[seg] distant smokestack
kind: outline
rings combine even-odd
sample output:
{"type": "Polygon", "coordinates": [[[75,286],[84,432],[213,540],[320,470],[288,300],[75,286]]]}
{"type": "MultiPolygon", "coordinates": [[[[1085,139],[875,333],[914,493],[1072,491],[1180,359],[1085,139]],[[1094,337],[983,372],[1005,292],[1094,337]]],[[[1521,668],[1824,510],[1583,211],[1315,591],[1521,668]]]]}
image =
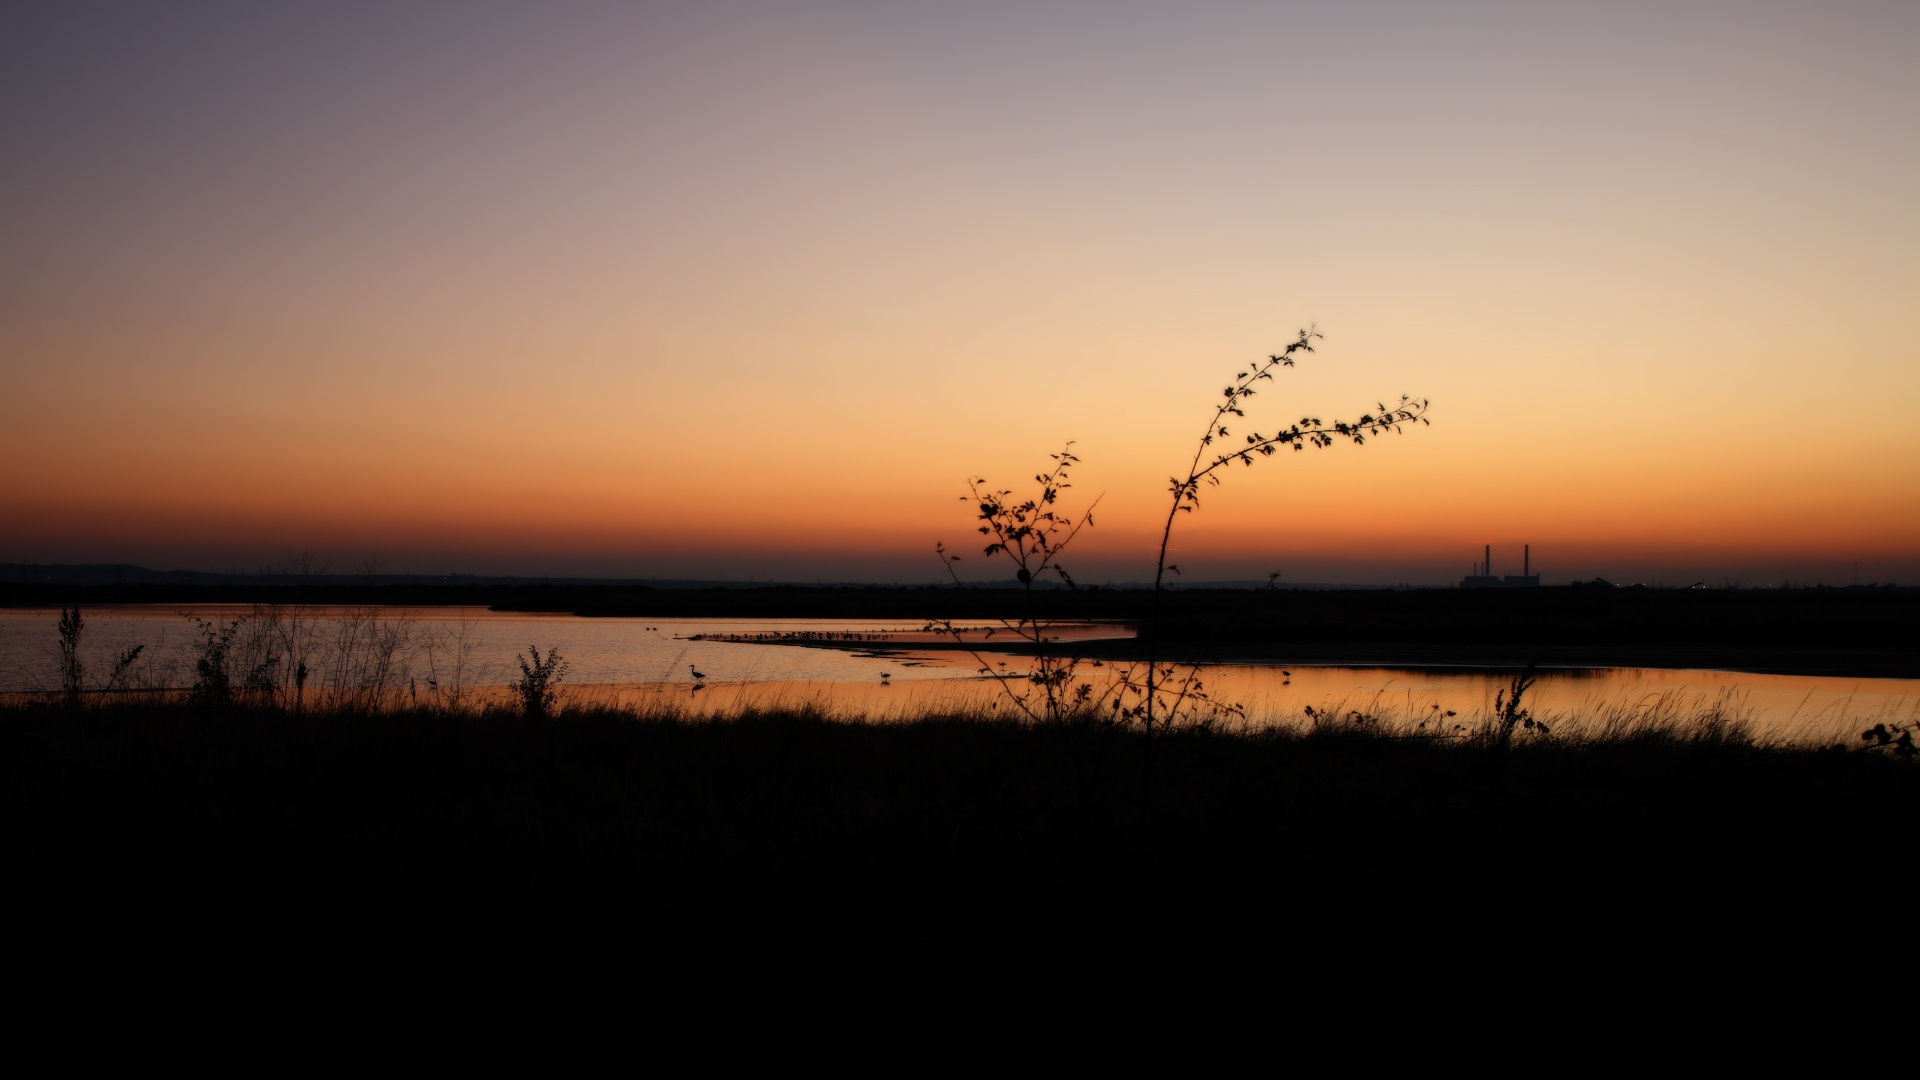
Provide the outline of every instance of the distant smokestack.
{"type": "Polygon", "coordinates": [[[1491,549],[1489,543],[1485,548],[1484,575],[1491,576],[1491,549]]]}
{"type": "Polygon", "coordinates": [[[1530,544],[1528,545],[1523,545],[1523,576],[1530,576],[1530,544]]]}

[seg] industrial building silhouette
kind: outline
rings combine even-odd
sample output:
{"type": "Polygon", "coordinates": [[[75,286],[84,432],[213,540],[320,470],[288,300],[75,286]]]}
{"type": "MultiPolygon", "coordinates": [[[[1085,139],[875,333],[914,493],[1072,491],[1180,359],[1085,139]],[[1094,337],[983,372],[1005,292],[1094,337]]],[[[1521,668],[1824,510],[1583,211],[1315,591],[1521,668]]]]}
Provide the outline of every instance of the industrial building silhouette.
{"type": "Polygon", "coordinates": [[[1502,588],[1537,587],[1540,583],[1539,575],[1530,573],[1530,545],[1523,545],[1523,569],[1521,575],[1494,576],[1491,569],[1491,544],[1485,547],[1484,562],[1476,564],[1473,572],[1460,582],[1460,588],[1502,588]]]}

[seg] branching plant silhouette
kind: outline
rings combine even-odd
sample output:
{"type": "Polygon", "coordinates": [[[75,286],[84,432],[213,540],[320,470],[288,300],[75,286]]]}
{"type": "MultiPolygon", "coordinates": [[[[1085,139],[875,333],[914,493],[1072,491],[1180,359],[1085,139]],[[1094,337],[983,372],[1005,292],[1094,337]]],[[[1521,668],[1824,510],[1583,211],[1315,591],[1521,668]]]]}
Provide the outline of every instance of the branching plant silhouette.
{"type": "MultiPolygon", "coordinates": [[[[1147,736],[1148,758],[1142,789],[1150,785],[1153,730],[1179,721],[1185,709],[1211,717],[1244,713],[1237,705],[1215,700],[1208,693],[1198,665],[1162,666],[1158,655],[1161,600],[1169,573],[1180,574],[1179,566],[1167,562],[1175,522],[1199,508],[1201,486],[1217,487],[1233,464],[1248,466],[1283,449],[1327,448],[1342,440],[1363,445],[1367,438],[1426,421],[1427,401],[1403,396],[1395,407],[1383,404],[1353,420],[1324,421],[1311,415],[1269,435],[1255,430],[1233,445],[1228,421],[1245,418],[1247,401],[1281,368],[1295,366],[1297,354],[1313,352],[1318,332],[1308,327],[1280,352],[1239,372],[1223,393],[1198,443],[1186,475],[1168,478],[1171,500],[1158,549],[1152,603],[1146,626],[1148,657],[1143,668],[1116,667],[1102,688],[1077,680],[1078,658],[1054,656],[1049,624],[1035,614],[1032,588],[1049,572],[1071,589],[1075,582],[1058,560],[1081,530],[1093,526],[1092,506],[1077,517],[1058,508],[1072,467],[1080,462],[1070,443],[1053,457],[1053,470],[1036,475],[1037,497],[1017,502],[1011,490],[990,488],[982,477],[970,478],[967,500],[978,507],[979,532],[988,538],[982,554],[1007,558],[1026,594],[1025,616],[1002,624],[1036,653],[1032,672],[1018,676],[972,652],[983,673],[995,678],[1018,710],[1031,719],[1055,720],[1094,708],[1120,723],[1140,722],[1147,736]]],[[[951,579],[961,584],[953,564],[961,560],[938,543],[935,550],[951,579]]],[[[929,625],[965,644],[964,633],[946,622],[929,625]]],[[[1269,574],[1269,588],[1280,577],[1269,574]]]]}
{"type": "MultiPolygon", "coordinates": [[[[1020,502],[1010,489],[991,489],[985,477],[968,478],[969,494],[960,499],[977,507],[978,532],[989,539],[982,552],[987,558],[1002,557],[1014,566],[1016,581],[1024,591],[1023,613],[1014,620],[1001,620],[1001,629],[1028,644],[1036,654],[1033,669],[1024,675],[1008,671],[1004,662],[996,664],[970,648],[982,674],[995,680],[1015,708],[1032,721],[1058,722],[1076,708],[1083,709],[1093,701],[1094,687],[1089,683],[1074,684],[1078,657],[1057,658],[1052,652],[1054,622],[1040,618],[1033,600],[1034,586],[1050,573],[1070,589],[1077,587],[1060,560],[1081,530],[1091,527],[1099,498],[1077,515],[1063,511],[1060,500],[1063,492],[1071,488],[1070,471],[1079,462],[1070,440],[1059,453],[1050,455],[1053,467],[1034,476],[1038,489],[1036,496],[1020,502]]],[[[930,622],[927,627],[967,645],[967,631],[946,620],[930,622]]],[[[962,559],[938,542],[934,550],[954,583],[962,584],[953,565],[962,559]]],[[[989,627],[980,641],[989,640],[996,632],[989,627]]]]}
{"type": "MultiPolygon", "coordinates": [[[[104,681],[88,686],[88,674],[93,669],[82,655],[83,644],[87,637],[87,624],[77,603],[71,610],[62,606],[57,623],[57,666],[54,674],[58,684],[57,699],[68,708],[80,708],[87,703],[89,693],[113,700],[125,694],[135,675],[135,665],[147,651],[145,643],[122,648],[113,659],[104,681]]],[[[44,685],[36,676],[34,682],[44,685]]]]}
{"type": "MultiPolygon", "coordinates": [[[[972,646],[967,629],[954,626],[950,620],[933,620],[927,627],[968,647],[982,674],[995,680],[1015,709],[1029,720],[1054,724],[1070,721],[1125,725],[1142,719],[1145,680],[1133,666],[1110,668],[1099,682],[1081,680],[1082,660],[1077,654],[1058,655],[1057,621],[1039,616],[1033,589],[1050,573],[1070,590],[1079,587],[1059,561],[1076,535],[1093,525],[1093,511],[1100,499],[1077,516],[1060,509],[1062,494],[1071,487],[1070,470],[1081,461],[1069,444],[1051,457],[1054,467],[1033,477],[1038,489],[1035,497],[1019,502],[1011,490],[989,488],[984,477],[969,478],[969,495],[960,498],[977,506],[978,531],[989,539],[982,552],[989,558],[1002,557],[1014,567],[1014,580],[1023,588],[1025,615],[986,629],[979,639],[981,646],[1002,630],[1023,643],[1034,655],[1033,667],[1024,674],[1009,670],[1005,662],[991,662],[972,646]]],[[[1157,691],[1164,715],[1203,715],[1209,719],[1245,714],[1240,705],[1214,700],[1207,690],[1197,665],[1188,665],[1176,688],[1170,682],[1157,691]]],[[[934,549],[954,584],[964,585],[953,566],[962,559],[937,542],[934,549]]]]}
{"type": "Polygon", "coordinates": [[[1495,745],[1501,752],[1509,749],[1516,728],[1544,736],[1550,734],[1549,726],[1535,718],[1531,710],[1522,707],[1523,697],[1535,682],[1535,663],[1529,663],[1524,673],[1516,676],[1508,687],[1496,694],[1493,718],[1495,745]]]}

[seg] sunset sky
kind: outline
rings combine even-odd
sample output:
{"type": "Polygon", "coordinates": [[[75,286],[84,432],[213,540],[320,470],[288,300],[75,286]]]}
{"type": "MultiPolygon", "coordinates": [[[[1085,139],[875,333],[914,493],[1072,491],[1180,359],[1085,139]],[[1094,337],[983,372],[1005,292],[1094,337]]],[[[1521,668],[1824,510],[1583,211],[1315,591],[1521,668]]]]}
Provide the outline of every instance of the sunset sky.
{"type": "Polygon", "coordinates": [[[131,562],[159,568],[249,569],[311,547],[342,568],[376,556],[388,571],[931,582],[935,540],[964,550],[963,573],[985,576],[960,495],[969,474],[1017,482],[1069,438],[1084,461],[1071,496],[1105,499],[1072,567],[1083,581],[1149,578],[1168,473],[1183,466],[1226,379],[1315,323],[1321,350],[1254,400],[1248,427],[1353,414],[1405,393],[1432,400],[1432,426],[1373,443],[1283,456],[1231,475],[1175,535],[1187,578],[1443,584],[1494,544],[1497,571],[1516,571],[1523,541],[1548,579],[1850,581],[1920,578],[1920,9],[1912,4],[480,4],[54,4],[11,7],[0,43],[0,561],[131,562]]]}

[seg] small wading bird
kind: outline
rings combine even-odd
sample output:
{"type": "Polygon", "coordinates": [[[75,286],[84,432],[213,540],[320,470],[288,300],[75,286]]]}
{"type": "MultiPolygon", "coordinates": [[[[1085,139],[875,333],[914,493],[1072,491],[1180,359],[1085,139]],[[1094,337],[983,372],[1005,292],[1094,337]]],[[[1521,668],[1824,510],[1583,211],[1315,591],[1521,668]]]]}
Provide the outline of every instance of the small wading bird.
{"type": "Polygon", "coordinates": [[[880,672],[880,678],[884,684],[890,685],[890,672],[880,672]]]}
{"type": "Polygon", "coordinates": [[[690,664],[689,667],[694,679],[703,681],[706,676],[702,673],[698,671],[695,665],[690,664]]]}

